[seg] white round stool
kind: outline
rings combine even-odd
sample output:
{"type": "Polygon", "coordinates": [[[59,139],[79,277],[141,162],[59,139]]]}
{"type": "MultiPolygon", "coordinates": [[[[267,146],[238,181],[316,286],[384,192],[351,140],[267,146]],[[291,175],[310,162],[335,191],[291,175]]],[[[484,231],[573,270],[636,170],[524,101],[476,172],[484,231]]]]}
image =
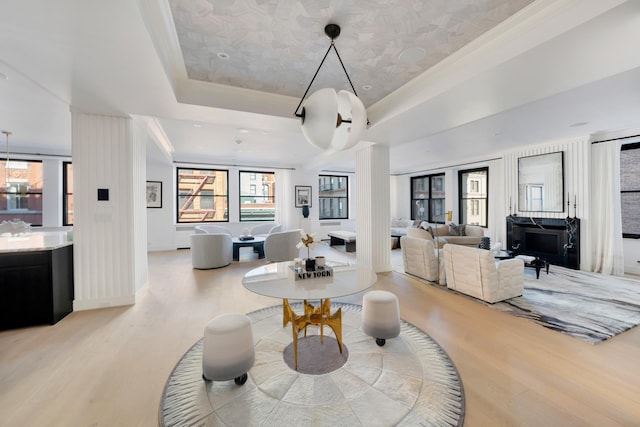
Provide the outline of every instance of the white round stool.
{"type": "Polygon", "coordinates": [[[364,333],[375,338],[378,345],[383,346],[387,339],[393,338],[398,336],[400,332],[400,319],[398,299],[395,294],[387,291],[375,290],[366,293],[363,297],[362,324],[362,329],[364,333]]]}
{"type": "Polygon", "coordinates": [[[246,315],[237,313],[221,314],[208,322],[204,329],[203,350],[203,380],[208,381],[234,379],[236,384],[241,385],[247,381],[247,373],[253,365],[255,360],[255,352],[251,321],[246,315]]]}

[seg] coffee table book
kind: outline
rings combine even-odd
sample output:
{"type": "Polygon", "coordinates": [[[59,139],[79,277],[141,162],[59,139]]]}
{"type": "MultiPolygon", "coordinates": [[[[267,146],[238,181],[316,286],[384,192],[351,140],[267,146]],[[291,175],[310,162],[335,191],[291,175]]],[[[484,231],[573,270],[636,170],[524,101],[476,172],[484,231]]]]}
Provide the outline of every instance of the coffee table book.
{"type": "Polygon", "coordinates": [[[333,268],[328,266],[322,267],[318,267],[314,270],[306,270],[300,267],[296,268],[294,265],[290,265],[288,271],[290,280],[297,281],[312,279],[320,279],[324,281],[333,281],[333,268]]]}

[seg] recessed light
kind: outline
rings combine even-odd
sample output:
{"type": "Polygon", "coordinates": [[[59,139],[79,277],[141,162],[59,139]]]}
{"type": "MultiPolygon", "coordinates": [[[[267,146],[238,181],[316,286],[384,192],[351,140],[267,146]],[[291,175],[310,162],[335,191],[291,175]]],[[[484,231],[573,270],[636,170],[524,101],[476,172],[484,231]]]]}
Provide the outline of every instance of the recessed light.
{"type": "Polygon", "coordinates": [[[243,134],[249,133],[249,130],[244,128],[240,128],[237,130],[241,133],[245,133],[243,134]]]}
{"type": "Polygon", "coordinates": [[[229,59],[230,57],[230,55],[224,52],[221,52],[217,53],[218,58],[225,60],[229,59]]]}
{"type": "Polygon", "coordinates": [[[201,124],[197,123],[196,123],[192,125],[196,128],[201,128],[202,126],[201,124]]]}
{"type": "Polygon", "coordinates": [[[362,86],[362,89],[366,91],[370,90],[372,89],[372,85],[368,84],[366,84],[362,86]]]}
{"type": "Polygon", "coordinates": [[[426,54],[426,50],[422,48],[418,47],[412,47],[414,48],[409,48],[400,53],[399,57],[399,61],[405,63],[416,63],[424,58],[426,54]]]}

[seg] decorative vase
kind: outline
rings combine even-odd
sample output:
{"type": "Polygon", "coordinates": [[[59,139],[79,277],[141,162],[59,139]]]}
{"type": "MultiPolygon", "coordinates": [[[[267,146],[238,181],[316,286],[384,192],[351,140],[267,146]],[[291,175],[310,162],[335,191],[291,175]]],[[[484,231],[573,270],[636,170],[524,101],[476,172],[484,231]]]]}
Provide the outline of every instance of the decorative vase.
{"type": "Polygon", "coordinates": [[[302,208],[302,213],[304,218],[308,218],[309,214],[309,207],[308,205],[304,205],[302,208]]]}
{"type": "Polygon", "coordinates": [[[307,258],[305,261],[305,269],[308,271],[314,271],[315,269],[315,259],[313,258],[307,258]]]}

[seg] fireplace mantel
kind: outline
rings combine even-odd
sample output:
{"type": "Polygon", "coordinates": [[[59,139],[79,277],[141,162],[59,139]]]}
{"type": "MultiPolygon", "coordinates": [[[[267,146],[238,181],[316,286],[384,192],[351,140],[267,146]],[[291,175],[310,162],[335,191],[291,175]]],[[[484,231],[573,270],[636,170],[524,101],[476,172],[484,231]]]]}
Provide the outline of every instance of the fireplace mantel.
{"type": "Polygon", "coordinates": [[[506,222],[507,228],[507,249],[512,251],[514,255],[529,255],[539,257],[553,264],[575,269],[579,269],[580,262],[579,258],[580,250],[580,218],[541,218],[517,216],[507,216],[506,222]]]}

